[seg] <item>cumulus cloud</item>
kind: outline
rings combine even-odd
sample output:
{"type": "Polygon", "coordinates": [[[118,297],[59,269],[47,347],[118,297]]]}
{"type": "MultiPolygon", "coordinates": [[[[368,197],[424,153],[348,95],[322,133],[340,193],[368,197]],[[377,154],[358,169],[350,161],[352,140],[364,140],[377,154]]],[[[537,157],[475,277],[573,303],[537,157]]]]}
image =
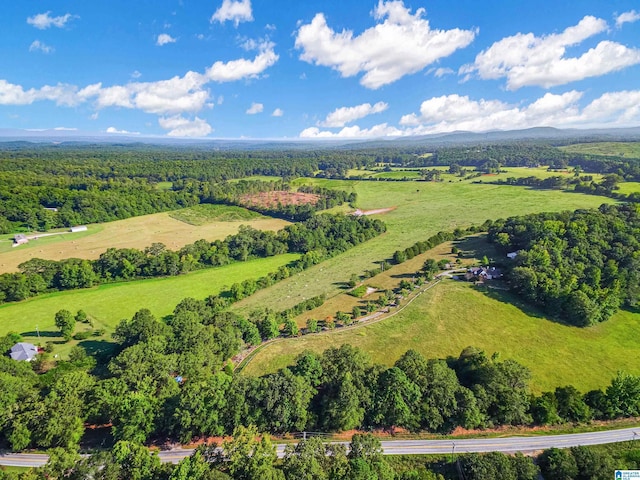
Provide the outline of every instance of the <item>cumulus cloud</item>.
{"type": "Polygon", "coordinates": [[[616,25],[619,29],[624,23],[632,23],[640,20],[640,14],[634,10],[630,10],[632,11],[625,12],[621,14],[616,17],[616,25]]]}
{"type": "Polygon", "coordinates": [[[519,33],[496,42],[486,50],[477,55],[474,63],[461,67],[459,73],[468,76],[477,73],[481,79],[490,79],[507,78],[507,89],[516,90],[525,86],[540,86],[546,88],[609,73],[640,63],[640,50],[627,47],[616,42],[602,41],[578,57],[566,57],[566,48],[581,44],[585,40],[608,29],[604,20],[591,16],[585,16],[578,24],[567,28],[561,33],[538,37],[531,33],[525,34],[519,33]]]}
{"type": "Polygon", "coordinates": [[[365,117],[372,114],[383,112],[388,108],[388,104],[384,102],[379,102],[373,105],[366,103],[351,107],[341,107],[328,114],[325,120],[319,123],[320,126],[329,127],[342,127],[346,124],[365,117]]]}
{"type": "Polygon", "coordinates": [[[3,79],[0,79],[0,105],[26,105],[31,104],[36,101],[47,100],[53,101],[60,106],[76,106],[79,102],[76,95],[77,87],[66,84],[59,84],[55,86],[46,85],[38,89],[33,88],[26,90],[20,85],[10,83],[3,79]]]}
{"type": "Polygon", "coordinates": [[[52,26],[60,28],[64,27],[70,19],[76,18],[78,17],[69,13],[61,16],[53,17],[52,18],[50,10],[46,12],[38,14],[27,18],[27,23],[35,27],[35,28],[43,30],[52,27],[52,26]]]}
{"type": "Polygon", "coordinates": [[[173,137],[202,137],[206,136],[213,131],[212,127],[204,120],[196,116],[193,120],[188,119],[180,115],[177,115],[169,117],[159,117],[159,125],[164,129],[169,131],[166,135],[173,137]]]}
{"type": "Polygon", "coordinates": [[[455,73],[455,71],[450,68],[437,68],[434,72],[434,76],[438,78],[455,73]]]}
{"type": "Polygon", "coordinates": [[[345,127],[338,132],[323,131],[316,127],[311,127],[304,130],[300,133],[300,137],[305,138],[361,138],[365,137],[372,138],[391,136],[399,136],[404,134],[403,132],[395,127],[390,126],[386,123],[375,125],[370,128],[361,128],[357,125],[345,127]]]}
{"type": "Polygon", "coordinates": [[[255,102],[251,104],[250,108],[246,110],[246,114],[248,114],[252,115],[257,114],[263,112],[264,106],[262,103],[257,103],[255,102]]]}
{"type": "Polygon", "coordinates": [[[177,39],[172,37],[171,35],[164,33],[157,35],[156,45],[161,46],[171,43],[176,43],[177,39]]]}
{"type": "Polygon", "coordinates": [[[253,21],[251,2],[250,0],[241,0],[237,1],[231,0],[223,0],[222,4],[216,12],[212,16],[210,20],[211,23],[216,22],[223,23],[226,21],[233,21],[236,28],[240,22],[246,22],[253,21]]]}
{"type": "Polygon", "coordinates": [[[313,64],[326,66],[338,71],[344,77],[351,77],[364,72],[360,82],[365,87],[375,89],[418,71],[461,48],[468,46],[475,37],[476,31],[458,29],[444,30],[432,29],[428,21],[424,17],[425,11],[422,7],[412,14],[410,9],[405,7],[402,1],[379,1],[373,12],[374,17],[379,23],[356,36],[349,29],[338,33],[328,26],[324,14],[318,13],[309,24],[301,25],[296,34],[295,46],[302,51],[300,59],[313,64]]]}
{"type": "Polygon", "coordinates": [[[280,108],[277,108],[272,112],[271,116],[276,117],[281,117],[284,115],[284,111],[280,108]]]}
{"type": "Polygon", "coordinates": [[[206,70],[205,76],[209,79],[220,83],[234,81],[245,78],[256,78],[266,69],[276,63],[279,57],[274,50],[274,44],[270,42],[264,42],[258,46],[259,52],[253,60],[241,59],[225,62],[218,61],[206,70]]]}
{"type": "Polygon", "coordinates": [[[582,128],[610,126],[610,127],[635,125],[640,119],[640,91],[626,91],[606,93],[592,101],[582,109],[578,102],[584,97],[582,92],[573,90],[560,94],[548,93],[527,105],[511,105],[498,100],[475,100],[455,94],[431,98],[422,102],[419,114],[414,113],[401,117],[400,124],[405,127],[405,134],[415,135],[459,131],[472,131],[505,130],[529,128],[539,126],[570,127],[582,128]]]}
{"type": "Polygon", "coordinates": [[[115,134],[121,134],[138,135],[141,133],[139,132],[132,132],[122,129],[124,130],[119,130],[112,126],[106,129],[106,133],[115,134]]]}
{"type": "Polygon", "coordinates": [[[48,54],[54,52],[55,50],[54,48],[38,40],[34,40],[36,41],[33,41],[29,48],[29,51],[32,52],[39,51],[43,53],[48,54]]]}

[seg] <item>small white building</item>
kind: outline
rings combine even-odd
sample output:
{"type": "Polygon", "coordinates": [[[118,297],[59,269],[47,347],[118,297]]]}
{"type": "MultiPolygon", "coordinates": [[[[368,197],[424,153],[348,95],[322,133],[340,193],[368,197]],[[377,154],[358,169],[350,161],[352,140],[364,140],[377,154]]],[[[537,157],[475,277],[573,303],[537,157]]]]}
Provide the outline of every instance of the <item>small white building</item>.
{"type": "Polygon", "coordinates": [[[28,243],[29,240],[25,234],[16,234],[14,237],[14,242],[13,247],[28,243]]]}
{"type": "Polygon", "coordinates": [[[507,257],[512,260],[516,258],[518,254],[517,252],[511,252],[506,254],[507,257]]]}
{"type": "Polygon", "coordinates": [[[83,225],[79,225],[81,226],[77,226],[71,227],[70,231],[73,233],[87,231],[87,226],[83,225]]]}

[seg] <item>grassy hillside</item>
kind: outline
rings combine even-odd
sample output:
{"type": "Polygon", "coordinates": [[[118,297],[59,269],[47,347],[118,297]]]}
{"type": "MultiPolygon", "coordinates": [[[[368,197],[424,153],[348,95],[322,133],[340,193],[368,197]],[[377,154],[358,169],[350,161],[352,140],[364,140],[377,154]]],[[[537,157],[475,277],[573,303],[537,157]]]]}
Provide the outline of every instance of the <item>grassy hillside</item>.
{"type": "MultiPolygon", "coordinates": [[[[19,333],[28,341],[37,342],[36,329],[39,329],[43,342],[47,340],[61,340],[54,325],[54,314],[61,309],[67,309],[74,313],[81,308],[94,319],[95,329],[104,328],[108,335],[121,319],[130,317],[141,308],[148,308],[158,317],[170,314],[178,302],[187,297],[201,299],[220,292],[225,287],[248,278],[257,278],[267,273],[276,271],[279,266],[287,264],[299,256],[295,254],[287,254],[274,257],[253,260],[195,272],[177,277],[149,279],[130,282],[104,285],[91,289],[60,292],[44,295],[18,303],[0,305],[0,336],[12,331],[19,333]]],[[[70,342],[55,352],[64,354],[74,343],[70,342]]]]}
{"type": "Polygon", "coordinates": [[[357,206],[364,210],[392,207],[398,207],[392,211],[378,216],[388,227],[387,232],[338,256],[245,299],[234,308],[245,313],[262,305],[280,310],[291,306],[307,298],[324,293],[334,295],[340,292],[342,282],[347,281],[352,273],[360,274],[366,270],[376,267],[379,261],[390,257],[395,250],[403,249],[440,231],[452,230],[456,227],[482,223],[488,219],[545,211],[556,211],[596,207],[604,203],[613,203],[609,198],[551,190],[534,190],[521,187],[473,184],[469,181],[457,182],[382,182],[309,179],[299,179],[300,184],[304,182],[356,192],[358,196],[357,206]]]}
{"type": "Polygon", "coordinates": [[[640,142],[596,142],[592,143],[576,144],[560,147],[563,150],[568,152],[589,154],[596,155],[605,155],[620,156],[628,158],[640,158],[640,142]]]}
{"type": "Polygon", "coordinates": [[[261,230],[278,230],[290,223],[283,220],[263,216],[239,207],[214,205],[199,205],[176,211],[148,215],[96,225],[90,225],[87,232],[44,237],[15,248],[11,247],[13,235],[0,235],[0,273],[16,271],[19,264],[34,257],[55,260],[73,257],[78,258],[95,259],[108,248],[134,248],[143,249],[155,242],[164,243],[169,249],[174,250],[203,238],[211,241],[224,238],[237,232],[240,225],[248,225],[261,230]]]}
{"type": "Polygon", "coordinates": [[[479,290],[469,283],[447,280],[422,295],[396,316],[384,321],[350,330],[327,333],[280,341],[263,348],[245,368],[244,374],[258,375],[276,370],[291,363],[297,354],[307,349],[320,352],[329,347],[349,343],[366,350],[374,361],[389,365],[408,349],[416,349],[429,358],[455,356],[465,347],[471,345],[484,349],[487,353],[500,352],[503,358],[512,358],[527,366],[533,373],[533,389],[539,392],[561,385],[572,384],[582,391],[606,386],[619,369],[640,374],[640,345],[636,340],[640,334],[640,314],[622,311],[606,322],[595,327],[584,329],[566,326],[549,320],[525,306],[507,292],[491,290],[479,290]]]}

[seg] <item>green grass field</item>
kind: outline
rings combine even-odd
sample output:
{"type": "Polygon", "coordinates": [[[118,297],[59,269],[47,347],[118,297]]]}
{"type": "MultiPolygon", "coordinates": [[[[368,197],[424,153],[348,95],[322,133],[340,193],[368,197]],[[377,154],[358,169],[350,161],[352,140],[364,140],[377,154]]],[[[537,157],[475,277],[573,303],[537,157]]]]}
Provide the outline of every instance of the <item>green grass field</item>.
{"type": "MultiPolygon", "coordinates": [[[[54,314],[61,309],[67,309],[74,313],[81,308],[94,320],[94,327],[98,329],[103,328],[110,334],[121,319],[132,317],[134,313],[143,308],[148,308],[159,318],[171,313],[178,302],[187,297],[202,299],[209,295],[218,293],[225,287],[248,278],[257,278],[267,273],[276,271],[279,266],[287,264],[297,258],[297,254],[287,254],[233,264],[217,268],[207,269],[176,277],[142,280],[130,282],[104,285],[90,289],[51,293],[20,302],[0,306],[0,336],[12,331],[22,334],[26,341],[37,342],[36,329],[40,331],[43,343],[47,340],[61,340],[54,325],[54,314]]],[[[74,343],[73,341],[59,347],[55,353],[65,354],[74,343]]],[[[84,328],[78,325],[78,331],[84,328]]]]}
{"type": "Polygon", "coordinates": [[[388,232],[265,290],[261,291],[237,304],[234,308],[245,313],[259,307],[265,306],[279,310],[290,307],[304,299],[324,293],[331,296],[341,292],[342,282],[347,281],[352,273],[361,274],[366,270],[376,267],[379,261],[390,258],[395,250],[403,249],[440,231],[446,231],[475,224],[481,224],[488,219],[545,211],[555,211],[597,207],[603,203],[613,203],[609,198],[551,190],[536,190],[519,187],[476,184],[466,181],[453,183],[445,182],[383,182],[310,179],[299,179],[297,183],[311,183],[325,187],[354,191],[358,194],[357,207],[366,210],[396,206],[396,210],[376,216],[387,224],[388,232]]]}
{"type": "Polygon", "coordinates": [[[446,280],[421,296],[404,310],[388,320],[350,330],[331,332],[280,341],[263,348],[245,368],[242,374],[259,375],[274,371],[291,363],[297,354],[307,349],[320,352],[329,347],[349,343],[366,351],[374,362],[390,365],[408,349],[416,349],[428,358],[444,358],[449,355],[456,356],[468,345],[477,346],[489,354],[499,352],[502,359],[513,358],[532,370],[532,388],[536,392],[552,389],[557,386],[571,384],[583,391],[606,386],[619,369],[638,374],[640,369],[640,345],[637,341],[640,331],[640,314],[621,311],[608,321],[595,327],[584,329],[566,326],[549,320],[520,303],[513,295],[503,291],[477,289],[471,283],[446,280]]]}
{"type": "Polygon", "coordinates": [[[227,222],[250,221],[259,218],[264,218],[261,214],[252,211],[245,208],[234,206],[207,204],[200,204],[189,208],[174,211],[169,214],[170,217],[181,221],[191,225],[199,226],[214,222],[227,222]]]}
{"type": "Polygon", "coordinates": [[[596,155],[605,155],[620,156],[628,158],[640,158],[640,142],[595,142],[593,143],[589,143],[575,144],[561,147],[559,148],[565,151],[575,153],[580,153],[596,155]]]}
{"type": "Polygon", "coordinates": [[[618,188],[617,192],[627,194],[635,193],[636,192],[640,192],[640,182],[625,182],[618,184],[619,190],[618,188]]]}

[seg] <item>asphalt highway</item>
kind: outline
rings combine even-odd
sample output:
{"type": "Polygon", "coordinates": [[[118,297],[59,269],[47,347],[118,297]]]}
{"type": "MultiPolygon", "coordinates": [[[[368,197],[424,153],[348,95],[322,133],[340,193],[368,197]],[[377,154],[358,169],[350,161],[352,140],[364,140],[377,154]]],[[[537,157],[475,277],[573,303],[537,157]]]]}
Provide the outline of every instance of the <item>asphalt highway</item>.
{"type": "MultiPolygon", "coordinates": [[[[554,447],[559,448],[568,448],[574,446],[584,446],[622,442],[640,439],[640,428],[628,428],[624,429],[572,434],[499,438],[428,440],[397,440],[381,441],[385,455],[444,454],[482,453],[496,451],[506,453],[521,452],[525,453],[538,451],[554,447]]],[[[49,457],[44,454],[14,453],[0,452],[0,465],[26,467],[36,467],[44,465],[49,457]]],[[[182,459],[192,454],[193,449],[175,449],[159,452],[160,459],[164,462],[178,463],[182,459]]],[[[277,444],[277,450],[278,456],[283,457],[285,445],[277,444]]]]}

